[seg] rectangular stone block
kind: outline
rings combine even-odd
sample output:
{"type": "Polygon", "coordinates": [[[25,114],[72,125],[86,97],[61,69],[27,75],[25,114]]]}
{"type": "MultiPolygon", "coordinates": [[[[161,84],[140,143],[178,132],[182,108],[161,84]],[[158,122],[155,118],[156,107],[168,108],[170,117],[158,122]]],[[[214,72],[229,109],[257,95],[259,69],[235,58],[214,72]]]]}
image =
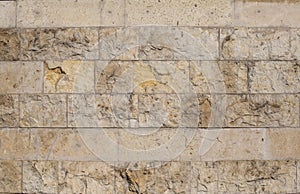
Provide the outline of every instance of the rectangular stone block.
{"type": "Polygon", "coordinates": [[[218,192],[221,193],[238,193],[239,187],[238,183],[237,185],[238,179],[238,174],[239,176],[238,167],[238,162],[236,161],[223,161],[221,162],[217,162],[218,174],[218,192]]]}
{"type": "Polygon", "coordinates": [[[218,42],[219,30],[216,28],[207,28],[189,27],[185,27],[177,28],[179,27],[161,26],[147,26],[143,27],[140,27],[140,52],[139,50],[140,59],[149,60],[214,60],[219,58],[219,46],[218,42]]]}
{"type": "Polygon", "coordinates": [[[212,162],[192,162],[192,168],[191,187],[191,194],[206,193],[213,193],[218,191],[218,171],[216,163],[212,162]]]}
{"type": "Polygon", "coordinates": [[[32,1],[22,0],[18,2],[18,19],[17,23],[18,27],[28,27],[32,28],[39,27],[75,27],[94,26],[98,26],[100,23],[100,12],[101,14],[100,5],[100,0],[94,0],[88,1],[80,0],[79,1],[67,0],[62,1],[56,0],[49,1],[47,0],[34,0],[32,1]]]}
{"type": "Polygon", "coordinates": [[[101,0],[100,3],[101,16],[100,21],[100,26],[124,26],[125,20],[125,1],[121,0],[101,0]]]}
{"type": "Polygon", "coordinates": [[[9,193],[21,193],[21,189],[22,173],[22,162],[20,161],[0,161],[0,192],[9,193]]]}
{"type": "Polygon", "coordinates": [[[0,95],[0,127],[14,127],[19,126],[19,99],[17,95],[0,95]]]}
{"type": "Polygon", "coordinates": [[[111,194],[115,193],[114,188],[115,173],[113,168],[104,162],[70,162],[64,161],[59,163],[59,176],[58,187],[59,193],[85,193],[83,192],[89,193],[102,194],[104,193],[111,194]]]}
{"type": "Polygon", "coordinates": [[[66,109],[67,111],[66,102],[66,95],[22,95],[20,101],[20,126],[23,127],[66,127],[66,109]]]}
{"type": "Polygon", "coordinates": [[[42,62],[0,62],[0,81],[2,84],[0,88],[0,93],[39,93],[43,91],[43,66],[42,62]]]}
{"type": "Polygon", "coordinates": [[[11,28],[16,26],[16,2],[14,1],[1,1],[0,4],[0,28],[11,28]]]}
{"type": "Polygon", "coordinates": [[[268,128],[267,131],[266,136],[268,143],[266,146],[266,154],[265,158],[268,159],[272,160],[279,159],[288,159],[286,158],[300,159],[300,144],[299,140],[300,136],[300,128],[281,128],[277,129],[273,128],[268,128]]]}
{"type": "Polygon", "coordinates": [[[57,193],[57,186],[58,179],[57,181],[58,173],[57,175],[58,169],[58,162],[52,161],[24,161],[23,166],[23,179],[22,184],[23,192],[28,193],[40,193],[38,192],[47,193],[57,193]]]}
{"type": "Polygon", "coordinates": [[[252,63],[248,62],[243,62],[221,61],[217,62],[213,61],[203,61],[199,62],[190,62],[190,81],[192,85],[192,91],[198,93],[246,93],[248,90],[247,82],[248,84],[247,71],[247,67],[252,63]]]}
{"type": "Polygon", "coordinates": [[[235,3],[235,18],[234,23],[236,26],[267,27],[300,27],[300,17],[299,13],[300,5],[299,1],[295,0],[289,1],[266,1],[268,0],[263,1],[255,0],[256,1],[250,0],[236,0],[235,3]]]}
{"type": "Polygon", "coordinates": [[[298,60],[300,60],[300,30],[298,29],[291,29],[291,48],[292,58],[298,60]]]}
{"type": "Polygon", "coordinates": [[[77,60],[75,59],[87,60],[98,59],[99,52],[98,43],[98,33],[96,28],[48,28],[44,29],[38,28],[40,29],[23,29],[20,31],[21,43],[21,60],[66,60],[70,59],[77,60]]]}
{"type": "Polygon", "coordinates": [[[260,62],[256,62],[251,66],[249,68],[249,77],[250,91],[253,93],[300,93],[300,64],[297,62],[282,62],[278,61],[274,62],[262,61],[260,62]]]}
{"type": "Polygon", "coordinates": [[[233,17],[233,13],[234,5],[232,0],[211,1],[211,0],[200,1],[184,0],[178,1],[174,0],[168,1],[164,0],[160,1],[153,1],[155,0],[146,1],[130,0],[126,2],[126,25],[142,25],[146,24],[161,25],[184,26],[223,26],[230,25],[232,21],[233,17]]]}
{"type": "Polygon", "coordinates": [[[284,29],[260,28],[229,28],[227,29],[221,29],[220,41],[221,51],[221,56],[223,59],[244,60],[292,60],[291,51],[290,34],[289,30],[284,29]]]}
{"type": "Polygon", "coordinates": [[[18,37],[18,34],[16,29],[0,29],[0,60],[5,61],[15,61],[19,59],[20,49],[20,41],[18,37]]]}
{"type": "Polygon", "coordinates": [[[227,96],[227,102],[225,120],[225,126],[234,127],[284,127],[282,126],[291,127],[299,127],[299,99],[297,95],[282,95],[231,95],[227,96]]]}
{"type": "Polygon", "coordinates": [[[88,61],[46,61],[45,64],[44,91],[47,93],[94,93],[94,62],[88,61]]]}

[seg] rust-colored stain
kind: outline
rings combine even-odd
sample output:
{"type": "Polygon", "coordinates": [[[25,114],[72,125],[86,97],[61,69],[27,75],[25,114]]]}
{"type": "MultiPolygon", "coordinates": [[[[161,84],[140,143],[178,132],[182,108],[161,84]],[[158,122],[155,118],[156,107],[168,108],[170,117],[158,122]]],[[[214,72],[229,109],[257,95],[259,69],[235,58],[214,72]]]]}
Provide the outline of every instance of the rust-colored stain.
{"type": "Polygon", "coordinates": [[[259,2],[274,3],[300,3],[300,0],[243,0],[243,2],[255,2],[259,3],[259,2]]]}

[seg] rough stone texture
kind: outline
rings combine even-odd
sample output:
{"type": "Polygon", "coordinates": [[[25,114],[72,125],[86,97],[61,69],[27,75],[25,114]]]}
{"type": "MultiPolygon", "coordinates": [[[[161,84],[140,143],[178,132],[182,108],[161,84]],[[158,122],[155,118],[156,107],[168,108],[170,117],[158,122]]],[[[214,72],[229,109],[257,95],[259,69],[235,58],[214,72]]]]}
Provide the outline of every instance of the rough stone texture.
{"type": "Polygon", "coordinates": [[[15,127],[19,125],[19,100],[17,95],[0,95],[0,127],[15,127]]]}
{"type": "Polygon", "coordinates": [[[38,28],[34,29],[22,29],[20,33],[21,41],[21,60],[55,60],[78,59],[98,59],[98,33],[96,29],[92,28],[55,28],[43,29],[38,28]]]}
{"type": "Polygon", "coordinates": [[[34,0],[30,1],[24,0],[20,0],[18,3],[18,19],[17,23],[18,27],[65,27],[70,26],[70,27],[93,26],[98,26],[100,23],[100,0],[94,0],[87,2],[83,0],[76,1],[70,0],[59,1],[59,0],[50,1],[44,0],[34,0]]]}
{"type": "Polygon", "coordinates": [[[67,111],[66,102],[66,95],[22,95],[20,101],[20,126],[23,127],[66,127],[66,109],[67,111]]]}
{"type": "Polygon", "coordinates": [[[223,59],[244,60],[288,60],[292,59],[291,53],[290,40],[290,34],[289,30],[280,29],[264,28],[230,28],[228,29],[221,29],[220,41],[221,51],[221,56],[223,59]]]}
{"type": "Polygon", "coordinates": [[[19,59],[20,50],[19,49],[20,45],[20,41],[18,37],[17,32],[15,29],[0,29],[0,60],[4,61],[8,61],[17,60],[19,59]]]}
{"type": "Polygon", "coordinates": [[[90,62],[86,61],[85,62],[79,61],[66,61],[60,62],[54,61],[46,61],[45,64],[45,76],[44,81],[45,79],[44,87],[45,92],[50,93],[79,93],[77,92],[86,93],[90,93],[94,92],[94,62],[90,62]]]}
{"type": "Polygon", "coordinates": [[[257,1],[247,0],[236,0],[235,3],[235,17],[234,24],[238,26],[269,27],[273,26],[279,27],[277,26],[288,27],[300,27],[300,14],[299,16],[300,3],[296,1],[272,1],[268,0],[264,1],[255,0],[257,1]]]}
{"type": "Polygon", "coordinates": [[[60,162],[59,169],[59,193],[97,193],[101,194],[105,193],[110,194],[116,193],[114,191],[114,177],[115,173],[113,168],[107,164],[103,162],[60,162]]]}
{"type": "Polygon", "coordinates": [[[0,62],[0,81],[2,84],[0,88],[0,93],[37,93],[42,92],[43,78],[43,67],[41,62],[0,62]]]}
{"type": "Polygon", "coordinates": [[[299,98],[295,95],[228,95],[227,98],[227,102],[225,120],[226,126],[233,127],[281,127],[286,126],[291,127],[295,127],[299,126],[299,98]]]}
{"type": "Polygon", "coordinates": [[[300,141],[299,143],[300,132],[299,128],[281,128],[277,129],[272,128],[268,129],[266,135],[268,143],[266,149],[266,159],[281,158],[285,158],[290,159],[288,158],[300,159],[300,141]]]}
{"type": "Polygon", "coordinates": [[[295,59],[300,60],[300,30],[298,29],[291,29],[291,48],[292,58],[295,59]]]}
{"type": "Polygon", "coordinates": [[[19,193],[21,192],[21,188],[22,168],[22,162],[20,161],[0,161],[0,192],[9,193],[19,193]]]}
{"type": "Polygon", "coordinates": [[[30,193],[35,193],[39,192],[44,193],[57,193],[57,179],[58,163],[54,161],[24,161],[23,166],[23,182],[22,180],[23,188],[23,192],[30,193]]]}
{"type": "Polygon", "coordinates": [[[253,66],[250,66],[249,75],[250,91],[254,93],[300,93],[300,63],[296,62],[281,62],[277,61],[275,62],[255,62],[253,66]]]}
{"type": "Polygon", "coordinates": [[[190,63],[190,81],[192,85],[194,91],[198,93],[246,93],[248,89],[247,82],[248,82],[247,75],[247,66],[251,63],[245,62],[221,61],[220,62],[212,61],[202,61],[198,63],[190,63]],[[214,70],[218,72],[214,74],[210,71],[213,66],[214,70]]]}
{"type": "Polygon", "coordinates": [[[1,17],[0,24],[0,28],[8,28],[15,27],[16,23],[16,16],[15,18],[16,12],[16,2],[14,1],[2,1],[4,2],[0,2],[0,19],[1,17]]]}
{"type": "Polygon", "coordinates": [[[143,25],[147,24],[160,25],[185,26],[219,26],[229,25],[233,16],[233,1],[229,0],[213,1],[204,0],[206,1],[200,1],[182,0],[179,2],[175,0],[165,1],[156,1],[152,0],[148,1],[128,0],[126,6],[126,25],[143,25]]]}

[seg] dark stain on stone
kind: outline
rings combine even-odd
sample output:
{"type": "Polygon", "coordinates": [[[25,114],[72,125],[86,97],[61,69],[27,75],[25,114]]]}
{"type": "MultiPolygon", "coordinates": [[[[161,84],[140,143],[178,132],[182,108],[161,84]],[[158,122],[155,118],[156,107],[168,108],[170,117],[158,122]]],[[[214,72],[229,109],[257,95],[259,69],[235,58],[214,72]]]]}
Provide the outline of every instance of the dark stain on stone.
{"type": "Polygon", "coordinates": [[[0,106],[9,107],[9,108],[13,108],[14,104],[14,101],[11,95],[0,95],[0,106]]]}

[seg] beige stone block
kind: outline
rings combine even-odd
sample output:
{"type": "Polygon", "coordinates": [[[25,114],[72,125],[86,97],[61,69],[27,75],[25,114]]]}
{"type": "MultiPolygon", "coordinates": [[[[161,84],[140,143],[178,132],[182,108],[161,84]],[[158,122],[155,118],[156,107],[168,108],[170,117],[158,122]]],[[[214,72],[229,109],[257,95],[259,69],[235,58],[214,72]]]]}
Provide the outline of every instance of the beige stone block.
{"type": "Polygon", "coordinates": [[[58,163],[54,161],[24,161],[23,166],[23,179],[22,184],[23,192],[30,193],[42,192],[43,193],[56,193],[57,191],[57,181],[58,163]]]}
{"type": "MultiPolygon", "coordinates": [[[[234,160],[259,160],[264,158],[264,153],[265,141],[266,141],[264,133],[265,133],[265,129],[236,129],[233,128],[229,129],[220,129],[218,136],[211,138],[212,134],[217,133],[216,129],[208,129],[204,132],[200,133],[202,134],[200,142],[207,141],[211,141],[211,147],[207,151],[207,152],[200,156],[201,160],[206,161],[234,160]]],[[[203,143],[193,148],[198,151],[201,147],[206,145],[203,143]]]]}
{"type": "Polygon", "coordinates": [[[218,34],[219,32],[217,28],[209,28],[187,27],[183,27],[179,28],[167,26],[146,26],[140,28],[140,59],[149,60],[211,60],[218,59],[219,55],[218,38],[218,34]]]}
{"type": "Polygon", "coordinates": [[[105,0],[100,2],[101,17],[100,22],[100,26],[124,26],[125,18],[124,14],[125,10],[125,1],[123,0],[105,0]]]}
{"type": "Polygon", "coordinates": [[[43,64],[40,62],[0,62],[0,81],[2,84],[0,88],[0,93],[37,93],[42,92],[43,78],[42,80],[43,74],[43,64]]]}
{"type": "Polygon", "coordinates": [[[15,159],[15,155],[16,149],[15,143],[11,143],[16,141],[16,129],[14,128],[2,128],[0,131],[0,159],[3,160],[11,160],[15,159]]]}
{"type": "Polygon", "coordinates": [[[191,189],[191,175],[192,177],[191,170],[191,163],[189,162],[166,162],[160,167],[156,169],[155,174],[156,180],[155,189],[155,193],[189,193],[191,189]]]}
{"type": "Polygon", "coordinates": [[[291,127],[295,127],[299,126],[299,100],[297,95],[258,95],[230,95],[226,96],[226,100],[227,104],[226,106],[225,125],[231,127],[284,127],[282,126],[291,127]]]}
{"type": "Polygon", "coordinates": [[[139,34],[140,28],[138,27],[132,27],[126,28],[122,27],[116,28],[100,28],[99,32],[100,42],[99,41],[100,47],[100,59],[103,60],[134,60],[138,59],[139,45],[139,34]]]}
{"type": "Polygon", "coordinates": [[[117,193],[128,194],[141,193],[150,194],[154,194],[155,192],[156,179],[155,172],[155,167],[153,163],[149,162],[137,162],[135,163],[121,163],[117,164],[117,167],[115,173],[115,192],[117,193]]]}
{"type": "Polygon", "coordinates": [[[300,90],[300,65],[296,62],[282,62],[278,61],[274,62],[269,62],[263,61],[265,62],[255,62],[253,66],[250,66],[249,71],[249,75],[250,91],[254,93],[298,93],[300,90]]]}
{"type": "Polygon", "coordinates": [[[0,60],[7,61],[14,61],[19,59],[20,49],[19,50],[20,45],[20,41],[18,37],[17,31],[14,29],[0,29],[0,60]]]}
{"type": "Polygon", "coordinates": [[[299,1],[286,1],[282,0],[276,1],[269,1],[265,0],[263,1],[243,0],[235,1],[235,17],[234,24],[237,26],[265,27],[272,27],[270,26],[279,27],[300,27],[300,17],[299,13],[300,5],[299,1]]]}
{"type": "Polygon", "coordinates": [[[63,60],[72,59],[74,60],[79,59],[83,60],[84,59],[92,60],[93,59],[98,59],[99,52],[98,43],[98,33],[96,28],[48,28],[44,29],[23,29],[20,31],[21,43],[21,60],[63,60]]]}
{"type": "Polygon", "coordinates": [[[0,95],[0,126],[3,127],[14,127],[19,126],[19,100],[17,95],[0,95]]]}
{"type": "Polygon", "coordinates": [[[22,0],[18,2],[18,19],[17,23],[18,27],[32,27],[30,28],[39,27],[75,27],[94,26],[98,26],[100,23],[100,13],[101,13],[99,0],[93,0],[89,1],[81,0],[78,1],[68,0],[61,1],[57,0],[47,1],[49,0],[34,0],[32,1],[22,0]]]}
{"type": "Polygon", "coordinates": [[[296,161],[238,161],[238,168],[236,171],[238,172],[236,185],[238,186],[238,193],[296,193],[296,161]]]}
{"type": "Polygon", "coordinates": [[[218,193],[237,193],[239,186],[237,183],[238,181],[238,162],[236,161],[226,161],[222,162],[217,162],[218,174],[218,193]]]}
{"type": "Polygon", "coordinates": [[[110,166],[104,162],[68,162],[64,161],[59,163],[59,188],[58,186],[59,193],[93,193],[101,194],[105,193],[110,194],[116,193],[114,191],[114,177],[115,175],[113,167],[110,166]]]}
{"type": "Polygon", "coordinates": [[[94,62],[88,61],[65,61],[61,62],[55,61],[46,61],[45,64],[45,78],[44,89],[46,93],[94,93],[94,62]]]}
{"type": "Polygon", "coordinates": [[[272,128],[268,129],[267,130],[266,137],[268,143],[266,147],[266,159],[274,160],[281,159],[299,159],[300,157],[300,144],[299,140],[300,136],[300,129],[298,128],[280,128],[278,129],[272,128]]]}
{"type": "Polygon", "coordinates": [[[167,1],[167,0],[156,1],[152,0],[148,1],[129,0],[126,4],[126,24],[130,26],[133,25],[141,25],[146,24],[161,25],[184,26],[221,26],[230,25],[232,21],[233,13],[233,7],[234,9],[233,1],[227,0],[215,1],[217,0],[209,1],[208,0],[202,1],[182,0],[178,1],[174,0],[167,1]]]}
{"type": "Polygon", "coordinates": [[[209,61],[202,61],[198,63],[190,63],[190,79],[192,86],[194,92],[201,93],[246,93],[248,88],[247,83],[247,67],[249,64],[249,62],[222,61],[219,62],[209,61]]]}
{"type": "Polygon", "coordinates": [[[1,161],[0,164],[0,192],[9,193],[21,193],[21,189],[22,173],[22,162],[20,161],[1,161]]]}
{"type": "Polygon", "coordinates": [[[218,171],[216,163],[212,162],[192,162],[192,168],[191,187],[191,194],[208,193],[216,193],[218,190],[218,171]]]}
{"type": "Polygon", "coordinates": [[[298,29],[291,29],[291,48],[292,58],[295,59],[299,60],[300,58],[300,30],[298,29]]]}
{"type": "Polygon", "coordinates": [[[8,28],[15,27],[16,25],[16,2],[14,1],[4,1],[0,2],[0,28],[8,28]]]}
{"type": "Polygon", "coordinates": [[[231,28],[229,29],[221,29],[220,41],[221,51],[221,56],[223,59],[246,60],[291,60],[292,58],[291,54],[290,39],[290,34],[289,30],[284,29],[260,28],[231,28]]]}
{"type": "Polygon", "coordinates": [[[66,122],[66,113],[67,109],[66,104],[66,95],[22,95],[20,101],[20,125],[23,127],[65,127],[67,123],[66,122]]]}

